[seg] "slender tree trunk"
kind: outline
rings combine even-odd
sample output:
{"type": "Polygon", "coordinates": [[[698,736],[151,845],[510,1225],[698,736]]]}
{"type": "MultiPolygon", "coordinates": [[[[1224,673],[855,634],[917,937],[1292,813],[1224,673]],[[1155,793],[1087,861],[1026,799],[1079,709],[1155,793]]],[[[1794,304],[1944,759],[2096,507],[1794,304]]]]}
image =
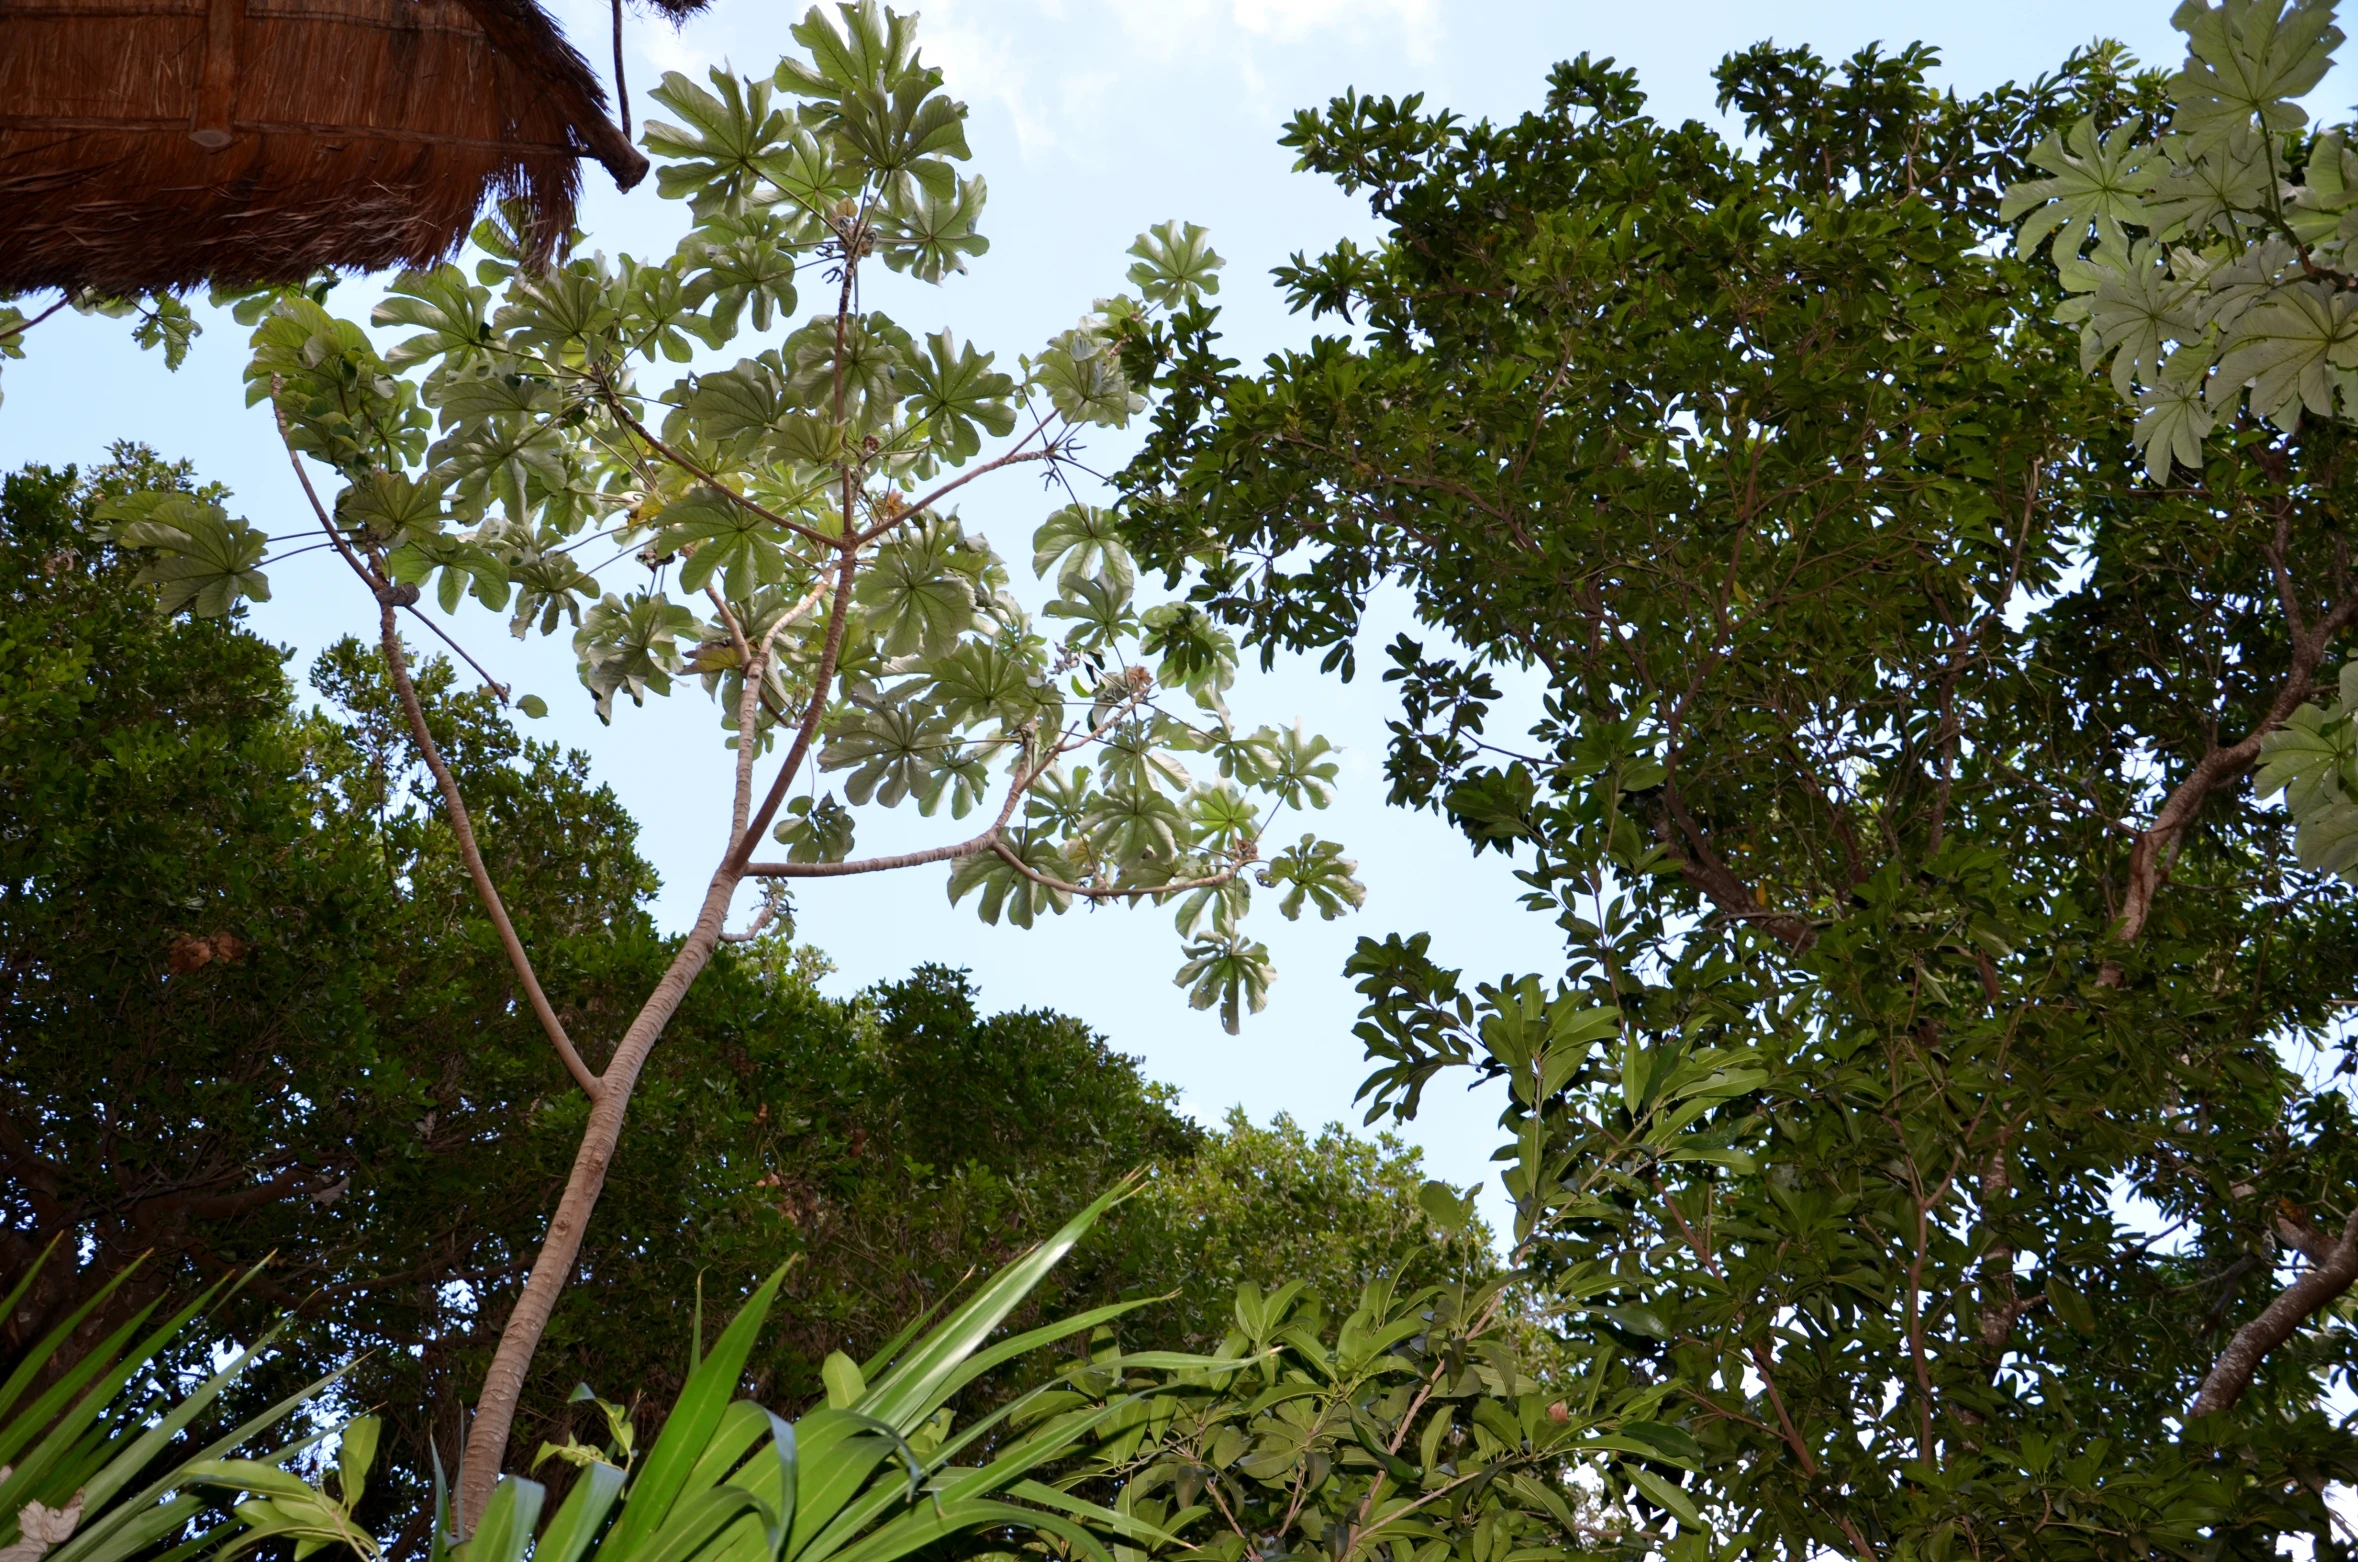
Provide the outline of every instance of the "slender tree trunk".
{"type": "Polygon", "coordinates": [[[739,876],[726,863],[713,880],[694,927],[619,1044],[604,1072],[563,1194],[525,1286],[505,1322],[468,1431],[459,1483],[458,1510],[462,1533],[472,1533],[497,1484],[527,1373],[555,1304],[571,1276],[617,1146],[636,1080],[650,1051],[717,947],[739,876]]]}

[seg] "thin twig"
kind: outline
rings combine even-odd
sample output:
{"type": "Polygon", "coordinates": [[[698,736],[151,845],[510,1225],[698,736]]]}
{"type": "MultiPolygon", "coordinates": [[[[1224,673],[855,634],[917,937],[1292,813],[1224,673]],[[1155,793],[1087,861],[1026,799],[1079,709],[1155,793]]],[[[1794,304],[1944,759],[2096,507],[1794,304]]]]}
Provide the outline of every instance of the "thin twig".
{"type": "Polygon", "coordinates": [[[812,681],[810,697],[792,743],[761,805],[737,833],[738,840],[717,871],[716,877],[742,876],[751,857],[753,845],[768,829],[816,739],[840,662],[852,598],[852,584],[859,560],[854,550],[844,547],[839,556],[826,636],[812,681]]]}
{"type": "Polygon", "coordinates": [[[570,1074],[593,1101],[600,1095],[601,1081],[577,1052],[543,990],[485,865],[458,785],[432,738],[402,653],[393,602],[385,601],[381,608],[383,648],[391,678],[420,751],[443,794],[448,818],[481,902],[494,927],[541,1026],[570,1074]]]}
{"type": "Polygon", "coordinates": [[[776,907],[774,903],[763,905],[743,932],[723,932],[720,936],[721,942],[729,944],[749,943],[757,939],[774,918],[776,907]]]}
{"type": "Polygon", "coordinates": [[[475,671],[504,707],[509,703],[510,693],[509,686],[499,682],[448,633],[439,626],[413,603],[403,603],[403,608],[439,638],[475,671]]]}
{"type": "Polygon", "coordinates": [[[832,551],[842,547],[841,540],[776,512],[729,488],[700,465],[656,436],[632,415],[617,394],[608,390],[606,399],[617,417],[661,456],[753,514],[832,551]]]}
{"type": "Polygon", "coordinates": [[[1015,447],[998,457],[966,471],[910,502],[886,520],[856,534],[855,543],[865,546],[914,516],[924,513],[954,491],[987,474],[1016,464],[1044,460],[1055,461],[1059,456],[1052,441],[1040,451],[1027,451],[1025,447],[1046,425],[1047,417],[1043,416],[1015,447]]]}
{"type": "MultiPolygon", "coordinates": [[[[1818,1470],[1817,1461],[1789,1414],[1776,1384],[1770,1358],[1762,1344],[1753,1342],[1747,1349],[1758,1371],[1781,1429],[1780,1436],[1801,1463],[1805,1475],[1815,1478],[1818,1470]]],[[[1657,1175],[1654,1180],[1657,1194],[1690,1248],[1710,1273],[1724,1285],[1728,1283],[1727,1276],[1708,1246],[1697,1235],[1657,1175]]],[[[1739,1328],[1745,1321],[1739,1311],[1739,1328]]]]}
{"type": "Polygon", "coordinates": [[[70,292],[37,315],[0,328],[0,339],[5,339],[22,333],[41,323],[66,307],[71,300],[70,292]]]}

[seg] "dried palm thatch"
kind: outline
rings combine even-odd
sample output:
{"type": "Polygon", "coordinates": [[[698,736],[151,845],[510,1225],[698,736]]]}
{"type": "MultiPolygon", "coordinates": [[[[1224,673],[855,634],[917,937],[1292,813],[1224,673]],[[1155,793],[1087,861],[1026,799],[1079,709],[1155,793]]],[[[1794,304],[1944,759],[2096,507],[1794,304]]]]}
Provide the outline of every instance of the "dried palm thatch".
{"type": "Polygon", "coordinates": [[[542,257],[571,222],[582,156],[595,157],[625,189],[642,177],[647,162],[607,119],[600,83],[534,0],[0,0],[0,296],[51,287],[121,295],[199,284],[295,281],[320,268],[363,269],[432,262],[461,243],[486,195],[523,197],[533,213],[531,240],[542,257]]]}

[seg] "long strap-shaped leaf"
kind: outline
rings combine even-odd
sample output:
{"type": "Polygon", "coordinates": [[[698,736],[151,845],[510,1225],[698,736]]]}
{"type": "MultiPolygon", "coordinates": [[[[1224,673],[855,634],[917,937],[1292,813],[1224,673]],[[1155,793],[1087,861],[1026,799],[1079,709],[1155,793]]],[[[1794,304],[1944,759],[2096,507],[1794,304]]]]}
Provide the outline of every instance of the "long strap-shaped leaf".
{"type": "MultiPolygon", "coordinates": [[[[163,1449],[202,1413],[281,1331],[273,1327],[255,1346],[241,1353],[151,1425],[145,1433],[89,1479],[86,1488],[86,1507],[102,1506],[131,1481],[137,1478],[163,1449]]],[[[250,1420],[230,1435],[230,1446],[264,1430],[276,1417],[269,1421],[250,1420]]],[[[348,1367],[317,1381],[306,1394],[315,1394],[344,1374],[348,1367]]],[[[216,1457],[208,1453],[198,1457],[216,1457]]]]}
{"type": "Polygon", "coordinates": [[[534,1562],[578,1562],[588,1549],[623,1488],[627,1476],[621,1468],[598,1461],[583,1469],[534,1550],[534,1562]]]}
{"type": "MultiPolygon", "coordinates": [[[[155,1305],[144,1306],[0,1432],[0,1464],[15,1459],[15,1469],[0,1486],[0,1514],[14,1515],[49,1482],[57,1484],[56,1497],[80,1490],[86,1513],[101,1509],[116,1489],[139,1473],[139,1465],[124,1466],[121,1456],[103,1457],[119,1443],[117,1427],[104,1425],[107,1410],[130,1380],[148,1366],[185,1325],[222,1295],[225,1282],[217,1282],[126,1351],[124,1341],[148,1319],[155,1305]],[[31,1452],[19,1455],[26,1437],[51,1424],[68,1394],[88,1385],[73,1409],[57,1421],[31,1452]]],[[[54,1351],[76,1319],[70,1319],[46,1339],[25,1365],[30,1367],[54,1351]]],[[[81,1318],[130,1273],[129,1266],[74,1315],[81,1318]]],[[[122,1418],[135,1424],[145,1417],[133,1410],[122,1418]]],[[[152,1446],[152,1439],[142,1438],[131,1447],[152,1446]]]]}
{"type": "Polygon", "coordinates": [[[870,1430],[875,1422],[845,1411],[824,1407],[806,1414],[796,1426],[798,1458],[797,1506],[785,1554],[797,1557],[865,1486],[874,1470],[893,1455],[893,1445],[870,1430]]]}
{"type": "Polygon", "coordinates": [[[797,1509],[799,1461],[796,1428],[779,1417],[765,1410],[771,1433],[767,1458],[757,1454],[729,1476],[729,1483],[754,1493],[774,1516],[774,1531],[766,1539],[765,1562],[776,1556],[788,1541],[797,1509]]]}
{"type": "MultiPolygon", "coordinates": [[[[62,1232],[51,1239],[35,1257],[18,1281],[0,1301],[0,1316],[10,1316],[29,1291],[64,1238],[62,1232]]],[[[5,1404],[0,1402],[0,1410],[4,1410],[5,1404]]]]}
{"type": "MultiPolygon", "coordinates": [[[[81,1324],[135,1272],[144,1259],[144,1254],[106,1282],[89,1298],[31,1348],[5,1381],[0,1383],[0,1415],[5,1415],[81,1324]]],[[[85,1354],[84,1360],[106,1360],[101,1347],[85,1354]]],[[[117,1339],[127,1331],[118,1330],[117,1339]]]]}
{"type": "MultiPolygon", "coordinates": [[[[124,1516],[127,1521],[112,1527],[103,1544],[83,1554],[87,1562],[123,1562],[130,1557],[152,1558],[152,1548],[178,1534],[203,1515],[206,1503],[194,1495],[184,1494],[124,1516]]],[[[227,1543],[245,1526],[234,1518],[208,1528],[200,1537],[209,1551],[227,1543]]],[[[173,1555],[185,1554],[195,1542],[173,1548],[173,1555]]],[[[166,1562],[166,1558],[154,1558],[154,1562],[166,1562]]]]}
{"type": "Polygon", "coordinates": [[[872,1381],[881,1376],[890,1366],[903,1348],[923,1330],[953,1299],[964,1283],[962,1279],[918,1314],[861,1365],[862,1381],[872,1381]]]}
{"type": "Polygon", "coordinates": [[[687,1489],[689,1479],[722,1422],[786,1269],[783,1265],[762,1283],[691,1373],[644,1465],[633,1481],[623,1510],[600,1549],[601,1562],[628,1562],[649,1544],[687,1489]]]}
{"type": "MultiPolygon", "coordinates": [[[[1125,1371],[1135,1367],[1149,1371],[1172,1362],[1192,1367],[1208,1363],[1228,1365],[1213,1358],[1203,1358],[1184,1353],[1148,1352],[1093,1359],[1048,1379],[959,1430],[957,1434],[934,1451],[933,1462],[936,1468],[951,1465],[966,1448],[988,1436],[1002,1422],[1018,1422],[1035,1401],[1056,1393],[1075,1376],[1112,1370],[1125,1371]]],[[[1143,1402],[1134,1394],[1113,1403],[1132,1406],[1143,1402]]],[[[1072,1414],[1088,1414],[1075,1409],[1072,1414]]]]}
{"type": "Polygon", "coordinates": [[[641,1554],[645,1562],[688,1562],[707,1546],[724,1535],[740,1518],[750,1515],[768,1531],[775,1532],[775,1514],[744,1488],[724,1485],[684,1497],[674,1507],[668,1522],[652,1537],[641,1554]]]}
{"type": "Polygon", "coordinates": [[[920,1346],[868,1390],[854,1409],[895,1426],[905,1435],[913,1431],[939,1407],[961,1366],[1111,1206],[1131,1191],[1127,1181],[1090,1204],[1051,1237],[987,1281],[970,1300],[935,1329],[920,1346]]]}
{"type": "MultiPolygon", "coordinates": [[[[352,1369],[352,1363],[302,1388],[234,1428],[186,1462],[156,1478],[136,1494],[110,1508],[96,1524],[88,1523],[45,1562],[100,1562],[113,1534],[162,1501],[179,1485],[186,1465],[220,1458],[326,1390],[352,1369]]],[[[110,1493],[145,1469],[172,1439],[177,1436],[279,1332],[274,1329],[156,1422],[137,1442],[111,1462],[104,1476],[110,1493]]]]}
{"type": "Polygon", "coordinates": [[[144,1309],[95,1346],[0,1431],[0,1462],[12,1467],[12,1475],[0,1485],[0,1512],[12,1513],[44,1488],[51,1471],[62,1466],[131,1378],[147,1363],[124,1348],[146,1317],[144,1309]]]}
{"type": "Polygon", "coordinates": [[[836,1562],[891,1562],[958,1534],[1003,1526],[1048,1532],[1097,1562],[1112,1562],[1106,1548],[1086,1530],[1050,1512],[999,1501],[971,1501],[956,1504],[924,1505],[872,1534],[839,1555],[836,1562]]]}
{"type": "Polygon", "coordinates": [[[524,1562],[547,1490],[539,1482],[508,1475],[499,1481],[472,1535],[453,1554],[455,1562],[524,1562]]]}
{"type": "Polygon", "coordinates": [[[1014,1336],[975,1353],[947,1377],[938,1390],[938,1403],[945,1403],[967,1385],[1001,1365],[1034,1350],[1086,1332],[1158,1300],[1150,1297],[1106,1304],[1014,1336]]]}
{"type": "Polygon", "coordinates": [[[1009,1495],[1063,1510],[1074,1517],[1086,1520],[1097,1528],[1110,1531],[1149,1545],[1178,1547],[1187,1544],[1177,1536],[1136,1516],[1081,1499],[1038,1481],[1026,1479],[1009,1488],[1009,1495]]]}
{"type": "MultiPolygon", "coordinates": [[[[984,1467],[953,1473],[929,1493],[929,1505],[973,1501],[993,1496],[1066,1449],[1086,1433],[1127,1406],[1126,1399],[1038,1430],[1019,1440],[984,1467]]],[[[819,1562],[865,1543],[858,1539],[868,1526],[893,1509],[908,1504],[909,1496],[896,1482],[876,1481],[863,1491],[824,1530],[791,1552],[792,1562],[819,1562]]]]}
{"type": "Polygon", "coordinates": [[[777,1418],[761,1406],[749,1400],[737,1400],[726,1407],[724,1414],[683,1486],[683,1497],[723,1484],[750,1450],[770,1431],[777,1418]]]}

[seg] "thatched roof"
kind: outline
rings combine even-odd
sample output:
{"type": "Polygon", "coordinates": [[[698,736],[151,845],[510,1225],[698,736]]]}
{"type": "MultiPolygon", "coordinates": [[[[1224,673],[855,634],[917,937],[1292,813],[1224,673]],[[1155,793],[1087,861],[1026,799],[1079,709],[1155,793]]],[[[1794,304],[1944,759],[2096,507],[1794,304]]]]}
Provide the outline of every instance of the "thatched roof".
{"type": "Polygon", "coordinates": [[[461,243],[487,194],[525,197],[535,213],[534,238],[543,252],[570,223],[584,155],[602,163],[625,189],[642,177],[647,162],[606,117],[606,96],[593,72],[533,0],[0,0],[0,293],[85,286],[115,295],[200,282],[296,281],[320,267],[372,269],[437,260],[461,243]]]}

